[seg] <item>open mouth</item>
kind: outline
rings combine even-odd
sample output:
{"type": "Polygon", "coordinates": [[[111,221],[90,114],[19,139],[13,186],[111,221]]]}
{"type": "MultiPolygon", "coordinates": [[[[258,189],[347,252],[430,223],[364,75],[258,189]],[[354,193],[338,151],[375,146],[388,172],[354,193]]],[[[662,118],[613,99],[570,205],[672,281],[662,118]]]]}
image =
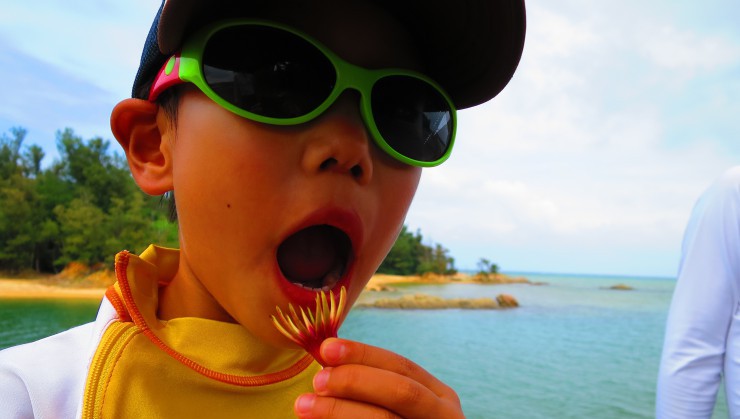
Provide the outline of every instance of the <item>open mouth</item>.
{"type": "Polygon", "coordinates": [[[315,225],[303,229],[290,236],[279,245],[277,253],[277,262],[282,273],[289,282],[306,289],[314,291],[328,291],[335,287],[346,271],[352,255],[352,245],[349,236],[343,231],[338,228],[328,225],[315,225]]]}

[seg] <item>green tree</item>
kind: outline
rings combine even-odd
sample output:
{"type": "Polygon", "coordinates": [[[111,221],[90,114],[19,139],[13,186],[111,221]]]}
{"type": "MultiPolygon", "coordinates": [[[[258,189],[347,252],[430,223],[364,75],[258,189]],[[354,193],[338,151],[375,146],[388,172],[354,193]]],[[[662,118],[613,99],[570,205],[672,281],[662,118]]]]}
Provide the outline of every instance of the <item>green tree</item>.
{"type": "Polygon", "coordinates": [[[58,272],[61,267],[54,262],[61,256],[61,235],[58,223],[50,218],[46,218],[40,224],[40,228],[37,229],[36,239],[34,249],[33,269],[38,272],[58,272]]]}
{"type": "Polygon", "coordinates": [[[409,232],[406,226],[404,225],[396,241],[386,257],[378,269],[378,272],[393,275],[411,275],[417,273],[422,252],[423,252],[421,242],[422,238],[419,232],[415,235],[409,232]]]}
{"type": "Polygon", "coordinates": [[[40,193],[38,179],[43,173],[41,165],[44,155],[43,151],[38,145],[32,145],[22,152],[21,151],[26,132],[24,128],[11,128],[11,136],[4,134],[0,136],[0,210],[0,269],[15,271],[24,269],[49,270],[53,268],[52,264],[44,263],[48,253],[54,254],[47,244],[56,242],[58,229],[53,221],[47,219],[50,208],[43,205],[44,194],[40,193]]]}
{"type": "Polygon", "coordinates": [[[34,250],[34,269],[39,272],[57,272],[64,267],[58,261],[62,254],[62,248],[63,234],[59,224],[57,214],[54,210],[58,207],[65,207],[75,198],[76,192],[74,183],[65,180],[56,172],[50,169],[42,170],[33,178],[34,190],[37,197],[36,208],[37,213],[36,221],[38,226],[34,250]]]}
{"type": "Polygon", "coordinates": [[[166,247],[175,248],[179,246],[179,240],[178,242],[179,234],[177,222],[173,222],[164,216],[160,216],[152,222],[153,235],[151,239],[150,238],[151,243],[156,243],[166,247]]]}
{"type": "Polygon", "coordinates": [[[124,159],[118,155],[110,154],[108,150],[110,143],[98,137],[91,139],[86,143],[71,130],[67,128],[57,134],[57,145],[61,158],[55,169],[62,179],[75,183],[78,198],[84,196],[106,213],[111,205],[111,198],[115,196],[128,196],[133,190],[133,185],[128,168],[124,159]]]}
{"type": "Polygon", "coordinates": [[[477,263],[478,269],[478,275],[485,277],[487,277],[492,274],[492,275],[496,275],[499,273],[499,269],[498,265],[485,258],[481,258],[477,263]]]}
{"type": "Polygon", "coordinates": [[[425,273],[430,272],[442,275],[451,275],[457,272],[454,266],[454,258],[449,256],[449,250],[439,244],[435,244],[432,246],[424,246],[421,260],[418,269],[419,273],[425,273]]]}
{"type": "Polygon", "coordinates": [[[21,146],[25,138],[27,132],[25,129],[18,127],[14,127],[10,129],[12,136],[9,136],[4,133],[0,136],[0,179],[8,179],[19,172],[22,168],[20,164],[20,154],[21,146]]]}
{"type": "Polygon", "coordinates": [[[22,156],[24,169],[26,175],[34,178],[38,177],[41,172],[41,163],[45,155],[43,149],[39,146],[34,144],[28,147],[22,156]]]}
{"type": "Polygon", "coordinates": [[[110,211],[105,218],[105,251],[107,258],[112,262],[114,254],[125,249],[138,254],[146,248],[153,235],[153,223],[147,216],[143,194],[134,192],[128,200],[113,196],[110,211]]]}
{"type": "Polygon", "coordinates": [[[454,259],[449,256],[449,251],[439,244],[426,245],[422,244],[423,238],[420,232],[412,233],[404,225],[398,238],[377,271],[381,273],[396,275],[406,275],[423,274],[429,272],[445,275],[457,273],[454,267],[454,259]]]}
{"type": "Polygon", "coordinates": [[[150,197],[139,190],[130,175],[125,159],[109,150],[109,142],[98,137],[85,141],[68,128],[57,133],[57,147],[61,158],[47,167],[43,167],[44,151],[36,144],[23,149],[26,129],[12,128],[9,133],[0,135],[0,270],[34,269],[40,272],[56,272],[73,260],[93,265],[102,262],[110,262],[116,252],[125,249],[138,253],[151,242],[177,247],[177,224],[168,221],[168,210],[158,197],[150,197]]]}
{"type": "Polygon", "coordinates": [[[66,180],[53,170],[43,170],[35,179],[34,186],[39,198],[39,203],[42,207],[42,211],[48,216],[52,218],[54,209],[59,205],[65,205],[72,201],[78,194],[74,183],[66,180]]]}
{"type": "Polygon", "coordinates": [[[75,198],[66,206],[59,205],[55,208],[54,213],[58,219],[61,235],[61,254],[55,262],[63,266],[73,261],[78,261],[91,265],[106,260],[105,237],[104,231],[105,223],[105,213],[92,202],[81,198],[75,198]]]}
{"type": "Polygon", "coordinates": [[[37,215],[35,202],[36,198],[29,180],[17,173],[0,181],[0,267],[13,271],[33,268],[33,258],[36,232],[35,223],[37,215]]]}

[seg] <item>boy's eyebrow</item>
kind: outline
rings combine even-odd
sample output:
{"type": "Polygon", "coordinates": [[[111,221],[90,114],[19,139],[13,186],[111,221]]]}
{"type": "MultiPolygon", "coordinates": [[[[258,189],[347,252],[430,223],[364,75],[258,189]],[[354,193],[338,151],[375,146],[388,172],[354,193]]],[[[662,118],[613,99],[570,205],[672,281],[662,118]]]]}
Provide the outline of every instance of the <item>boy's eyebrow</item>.
{"type": "MultiPolygon", "coordinates": [[[[496,96],[510,81],[520,61],[526,33],[526,14],[524,0],[471,0],[457,2],[454,6],[440,0],[375,0],[374,3],[401,22],[417,42],[427,75],[439,83],[449,94],[458,109],[468,108],[487,101],[496,96]]],[[[149,84],[164,63],[179,48],[188,29],[224,17],[257,17],[256,12],[264,2],[235,3],[227,0],[165,0],[156,15],[144,46],[139,69],[134,83],[132,97],[146,99],[149,84]]]]}

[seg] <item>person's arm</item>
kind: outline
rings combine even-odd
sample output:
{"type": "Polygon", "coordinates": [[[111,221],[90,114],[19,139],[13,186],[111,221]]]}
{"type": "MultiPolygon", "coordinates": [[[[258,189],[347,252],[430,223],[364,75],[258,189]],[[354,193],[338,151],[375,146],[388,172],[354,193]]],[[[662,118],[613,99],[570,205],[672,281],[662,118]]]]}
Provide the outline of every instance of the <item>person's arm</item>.
{"type": "Polygon", "coordinates": [[[4,352],[0,351],[0,418],[5,419],[16,419],[33,418],[34,415],[29,393],[22,379],[12,369],[10,365],[5,365],[3,353],[4,352]]]}
{"type": "Polygon", "coordinates": [[[297,399],[294,409],[298,418],[362,418],[451,419],[464,418],[460,401],[455,391],[413,362],[399,355],[383,349],[357,342],[342,339],[330,338],[323,342],[321,346],[322,357],[329,365],[314,377],[314,394],[304,394],[297,399]]]}
{"type": "Polygon", "coordinates": [[[694,209],[684,237],[681,264],[668,318],[657,388],[656,412],[657,418],[710,418],[715,404],[716,396],[721,379],[728,334],[737,303],[738,263],[740,248],[740,168],[728,172],[701,197],[694,209]]]}
{"type": "Polygon", "coordinates": [[[73,418],[82,400],[89,361],[96,348],[93,332],[95,323],[88,323],[38,341],[0,350],[0,419],[53,418],[73,418]]]}

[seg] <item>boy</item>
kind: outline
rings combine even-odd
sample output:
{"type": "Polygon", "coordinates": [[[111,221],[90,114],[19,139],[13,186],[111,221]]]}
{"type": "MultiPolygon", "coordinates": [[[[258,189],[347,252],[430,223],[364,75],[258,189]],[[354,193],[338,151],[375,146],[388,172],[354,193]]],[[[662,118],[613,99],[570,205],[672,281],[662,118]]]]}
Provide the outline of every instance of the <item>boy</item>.
{"type": "Polygon", "coordinates": [[[317,292],[346,289],[350,308],[396,239],[424,167],[445,161],[453,144],[455,107],[471,107],[496,95],[509,81],[520,58],[524,36],[524,5],[520,0],[464,2],[456,6],[439,2],[338,1],[230,2],[167,0],[155,19],[130,99],[118,103],[111,115],[112,131],[124,150],[134,179],[144,192],[155,195],[174,191],[180,230],[180,251],[152,246],[139,257],[123,252],[116,257],[117,284],[107,291],[96,322],[0,355],[0,382],[4,414],[13,417],[278,417],[362,417],[452,418],[464,416],[455,392],[409,360],[385,350],[341,339],[327,339],[321,347],[324,369],[278,332],[269,319],[276,306],[311,306],[317,292]],[[394,69],[375,73],[366,69],[394,69]]]}

